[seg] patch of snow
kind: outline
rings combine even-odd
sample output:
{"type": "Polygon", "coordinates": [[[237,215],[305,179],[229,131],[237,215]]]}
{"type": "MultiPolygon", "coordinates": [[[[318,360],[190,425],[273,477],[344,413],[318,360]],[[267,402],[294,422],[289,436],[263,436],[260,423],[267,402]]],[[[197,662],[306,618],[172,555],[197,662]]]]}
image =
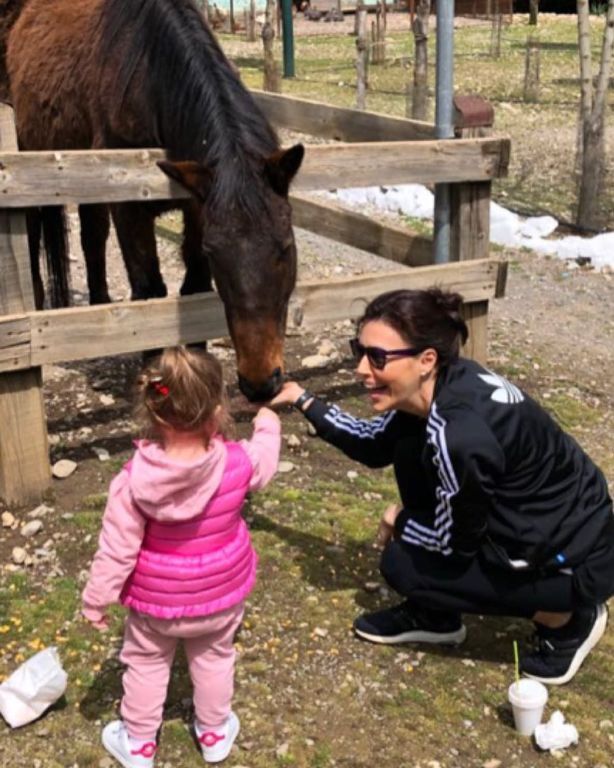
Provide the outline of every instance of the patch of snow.
{"type": "MultiPolygon", "coordinates": [[[[491,242],[508,247],[524,247],[537,253],[569,261],[588,263],[597,270],[614,270],[614,232],[609,232],[590,237],[567,236],[556,239],[548,239],[555,231],[558,225],[557,220],[550,216],[543,216],[524,218],[491,201],[490,212],[490,226],[491,242]]],[[[416,218],[433,219],[434,195],[424,186],[417,184],[339,189],[325,194],[351,207],[360,208],[371,206],[381,210],[416,218]]]]}

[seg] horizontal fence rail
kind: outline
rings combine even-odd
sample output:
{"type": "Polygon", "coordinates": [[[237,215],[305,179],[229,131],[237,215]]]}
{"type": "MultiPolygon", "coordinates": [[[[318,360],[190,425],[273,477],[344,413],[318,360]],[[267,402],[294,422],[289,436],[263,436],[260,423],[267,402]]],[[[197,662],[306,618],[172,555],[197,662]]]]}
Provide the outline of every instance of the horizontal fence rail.
{"type": "Polygon", "coordinates": [[[435,126],[431,123],[349,108],[338,107],[315,101],[261,91],[253,90],[252,94],[271,122],[278,128],[284,128],[330,139],[347,142],[426,140],[436,138],[435,126]]]}
{"type": "MultiPolygon", "coordinates": [[[[191,343],[226,335],[228,331],[221,301],[216,294],[199,294],[183,297],[119,302],[107,305],[85,306],[25,313],[0,318],[0,372],[15,371],[48,364],[128,353],[183,343],[191,343]]],[[[307,325],[359,317],[370,299],[383,292],[403,286],[418,289],[440,284],[463,295],[467,303],[489,300],[501,294],[501,271],[505,264],[497,260],[486,259],[381,273],[299,283],[292,297],[289,310],[290,325],[307,325]]]]}
{"type": "MultiPolygon", "coordinates": [[[[162,200],[188,197],[187,191],[168,178],[155,164],[166,157],[162,150],[143,149],[139,150],[83,150],[16,152],[0,152],[0,207],[11,208],[82,203],[162,200]]],[[[309,146],[300,171],[291,187],[297,191],[338,188],[341,178],[345,187],[417,182],[428,183],[457,183],[471,181],[488,181],[506,174],[509,161],[510,144],[508,139],[477,138],[467,139],[414,142],[336,144],[309,146]]]]}

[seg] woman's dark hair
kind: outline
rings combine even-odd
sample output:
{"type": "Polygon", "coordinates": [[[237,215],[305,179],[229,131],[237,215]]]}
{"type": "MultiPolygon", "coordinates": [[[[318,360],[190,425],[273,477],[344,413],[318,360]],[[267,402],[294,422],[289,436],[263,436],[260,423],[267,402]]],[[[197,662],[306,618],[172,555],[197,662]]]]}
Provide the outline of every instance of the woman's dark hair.
{"type": "Polygon", "coordinates": [[[458,358],[461,345],[465,343],[468,337],[467,326],[461,315],[462,296],[433,287],[425,290],[397,290],[381,294],[369,303],[357,324],[358,332],[368,321],[381,320],[396,330],[411,346],[421,350],[429,348],[435,349],[438,355],[438,367],[442,368],[458,358]]]}

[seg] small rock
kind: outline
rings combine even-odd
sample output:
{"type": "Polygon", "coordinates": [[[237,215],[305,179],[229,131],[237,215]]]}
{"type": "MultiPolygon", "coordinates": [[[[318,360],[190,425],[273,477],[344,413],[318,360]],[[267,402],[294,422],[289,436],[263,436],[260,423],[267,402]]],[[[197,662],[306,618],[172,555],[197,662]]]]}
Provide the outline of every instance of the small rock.
{"type": "Polygon", "coordinates": [[[41,530],[43,526],[42,520],[31,520],[23,526],[20,530],[20,534],[25,537],[28,538],[33,536],[41,530]]]}
{"type": "Polygon", "coordinates": [[[15,522],[15,518],[13,514],[7,511],[3,512],[1,517],[2,523],[2,527],[9,528],[13,526],[15,522]]]}
{"type": "Polygon", "coordinates": [[[614,727],[614,723],[610,720],[608,719],[604,719],[606,720],[601,720],[599,723],[599,728],[602,730],[609,730],[613,728],[614,727]]]}
{"type": "Polygon", "coordinates": [[[324,638],[328,636],[328,630],[324,628],[317,627],[313,630],[313,634],[318,637],[324,638]]]}
{"type": "Polygon", "coordinates": [[[315,368],[322,367],[329,363],[330,359],[323,355],[317,354],[303,358],[301,362],[301,366],[305,368],[315,368]]]}
{"type": "Polygon", "coordinates": [[[58,445],[61,439],[59,435],[55,434],[48,434],[47,438],[49,446],[53,446],[58,445]]]}
{"type": "Polygon", "coordinates": [[[464,666],[471,667],[475,667],[476,665],[475,661],[474,661],[470,659],[462,659],[461,662],[464,666]]]}
{"type": "Polygon", "coordinates": [[[313,424],[312,425],[309,421],[307,424],[306,431],[308,435],[313,437],[317,436],[317,431],[313,424]]]}
{"type": "Polygon", "coordinates": [[[336,346],[328,339],[323,341],[318,348],[318,355],[330,358],[331,356],[336,354],[336,346]]]}
{"type": "Polygon", "coordinates": [[[354,470],[349,470],[346,475],[349,480],[352,481],[358,478],[358,474],[359,473],[354,470]]]}
{"type": "Polygon", "coordinates": [[[26,515],[30,518],[38,518],[43,517],[47,514],[54,511],[54,507],[50,507],[43,503],[38,506],[26,515]]]}
{"type": "Polygon", "coordinates": [[[288,446],[288,447],[295,448],[300,446],[301,444],[299,437],[293,434],[289,434],[286,441],[288,446]]]}
{"type": "Polygon", "coordinates": [[[75,471],[77,467],[77,463],[71,460],[67,459],[63,459],[58,461],[54,464],[52,468],[52,472],[53,476],[59,479],[63,479],[68,477],[75,471]]]}
{"type": "Polygon", "coordinates": [[[278,472],[282,474],[292,472],[295,468],[295,464],[289,461],[280,461],[278,467],[278,472]]]}
{"type": "Polygon", "coordinates": [[[380,586],[379,582],[371,581],[367,582],[365,582],[363,586],[364,590],[369,593],[373,593],[377,592],[380,586]]]}
{"type": "Polygon", "coordinates": [[[22,564],[26,561],[27,554],[26,550],[20,547],[14,547],[11,554],[13,562],[16,564],[22,564]]]}
{"type": "Polygon", "coordinates": [[[104,448],[92,446],[92,450],[96,455],[100,461],[104,462],[110,460],[110,454],[108,450],[104,448]]]}
{"type": "Polygon", "coordinates": [[[495,758],[488,760],[482,764],[482,768],[499,768],[500,765],[501,767],[501,761],[495,758]]]}
{"type": "Polygon", "coordinates": [[[276,750],[276,756],[279,757],[284,757],[288,754],[289,748],[289,744],[286,742],[277,747],[276,750]]]}
{"type": "Polygon", "coordinates": [[[106,406],[115,404],[115,398],[111,395],[103,394],[98,397],[101,403],[106,406]]]}

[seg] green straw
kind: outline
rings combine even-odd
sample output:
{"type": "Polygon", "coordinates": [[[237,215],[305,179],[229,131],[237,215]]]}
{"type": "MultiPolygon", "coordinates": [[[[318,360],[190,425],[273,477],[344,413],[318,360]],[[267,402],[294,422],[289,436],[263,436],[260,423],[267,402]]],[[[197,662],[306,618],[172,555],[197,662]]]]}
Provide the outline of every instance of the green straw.
{"type": "Polygon", "coordinates": [[[518,645],[516,640],[514,640],[513,643],[514,656],[515,670],[516,685],[519,686],[519,664],[518,645]]]}

